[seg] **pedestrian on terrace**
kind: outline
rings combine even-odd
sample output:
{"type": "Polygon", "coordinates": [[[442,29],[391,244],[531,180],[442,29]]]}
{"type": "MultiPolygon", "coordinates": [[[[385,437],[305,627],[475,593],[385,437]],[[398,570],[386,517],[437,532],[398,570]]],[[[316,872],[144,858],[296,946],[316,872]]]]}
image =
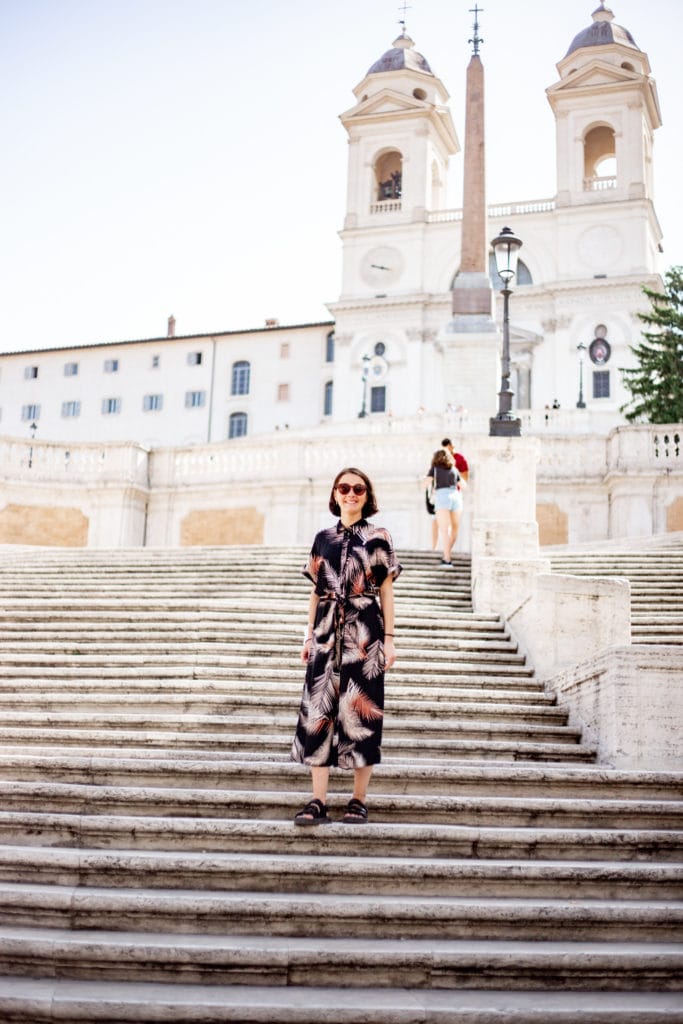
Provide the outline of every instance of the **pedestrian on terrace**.
{"type": "Polygon", "coordinates": [[[330,766],[354,771],[354,790],[342,820],[349,824],[362,824],[368,821],[367,791],[374,765],[380,762],[384,699],[384,672],[395,663],[394,610],[393,582],[401,572],[388,531],[366,521],[379,511],[372,484],[366,474],[355,468],[345,468],[336,475],[328,502],[331,513],[339,517],[337,524],[316,534],[303,574],[313,582],[301,658],[307,669],[291,758],[311,768],[313,797],[295,817],[296,825],[313,826],[329,822],[327,796],[330,766]]]}
{"type": "Polygon", "coordinates": [[[451,553],[457,537],[459,522],[459,514],[462,504],[457,487],[459,478],[452,455],[442,446],[434,452],[429,469],[425,478],[425,486],[433,485],[432,499],[435,507],[435,513],[438,526],[438,533],[442,554],[441,566],[448,568],[452,567],[451,553]]]}

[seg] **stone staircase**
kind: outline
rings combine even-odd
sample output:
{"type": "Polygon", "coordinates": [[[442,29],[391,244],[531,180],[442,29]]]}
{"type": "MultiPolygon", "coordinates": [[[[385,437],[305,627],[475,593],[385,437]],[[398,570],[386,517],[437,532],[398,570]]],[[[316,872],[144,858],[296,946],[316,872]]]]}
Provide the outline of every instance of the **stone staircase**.
{"type": "MultiPolygon", "coordinates": [[[[342,1022],[346,1024],[655,1021],[683,1021],[682,869],[683,774],[624,772],[602,767],[537,680],[501,620],[471,612],[468,559],[445,571],[432,554],[401,552],[405,572],[396,585],[399,664],[388,676],[384,759],[372,782],[369,825],[297,829],[291,819],[309,793],[308,771],[287,760],[304,676],[298,657],[309,586],[299,574],[303,549],[225,548],[127,551],[4,549],[0,552],[0,1021],[342,1022]]],[[[349,793],[349,775],[332,772],[331,814],[338,820],[349,793]]]]}
{"type": "Polygon", "coordinates": [[[629,579],[631,585],[632,641],[639,644],[670,644],[683,645],[683,543],[663,547],[649,546],[638,551],[598,550],[571,551],[552,554],[551,561],[553,571],[584,576],[620,577],[629,579]]]}

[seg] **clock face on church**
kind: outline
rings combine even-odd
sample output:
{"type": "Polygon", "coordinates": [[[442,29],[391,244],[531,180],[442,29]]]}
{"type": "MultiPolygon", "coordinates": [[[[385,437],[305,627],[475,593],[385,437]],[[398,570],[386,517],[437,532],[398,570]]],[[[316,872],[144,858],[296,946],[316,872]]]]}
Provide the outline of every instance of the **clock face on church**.
{"type": "Polygon", "coordinates": [[[400,276],[403,270],[404,264],[403,258],[398,249],[388,246],[379,246],[368,251],[362,259],[360,267],[360,275],[365,283],[380,290],[386,285],[394,283],[400,276]]]}

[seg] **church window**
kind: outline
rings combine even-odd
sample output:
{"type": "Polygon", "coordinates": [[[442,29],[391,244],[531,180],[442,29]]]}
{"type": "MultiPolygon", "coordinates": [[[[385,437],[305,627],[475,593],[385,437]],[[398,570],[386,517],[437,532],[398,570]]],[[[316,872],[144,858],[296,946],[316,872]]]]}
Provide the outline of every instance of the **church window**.
{"type": "Polygon", "coordinates": [[[334,362],[335,354],[335,338],[334,331],[330,331],[326,337],[325,362],[329,363],[334,362]]]}
{"type": "Polygon", "coordinates": [[[370,401],[370,409],[371,413],[382,413],[386,411],[386,387],[382,385],[383,386],[374,386],[371,388],[370,401]]]}
{"type": "Polygon", "coordinates": [[[377,342],[374,347],[374,354],[378,356],[383,356],[386,351],[386,345],[382,342],[377,342]]]}
{"type": "Polygon", "coordinates": [[[247,414],[243,412],[235,412],[230,415],[229,420],[229,428],[228,435],[229,439],[233,439],[247,435],[247,414]]]}
{"type": "Polygon", "coordinates": [[[231,395],[245,395],[249,394],[250,388],[250,363],[247,361],[238,361],[233,364],[232,369],[231,395]]]}
{"type": "Polygon", "coordinates": [[[324,416],[329,416],[332,414],[333,406],[333,381],[327,381],[324,386],[324,411],[323,409],[324,416]]]}
{"type": "Polygon", "coordinates": [[[610,370],[593,371],[593,399],[610,398],[610,370]]]}

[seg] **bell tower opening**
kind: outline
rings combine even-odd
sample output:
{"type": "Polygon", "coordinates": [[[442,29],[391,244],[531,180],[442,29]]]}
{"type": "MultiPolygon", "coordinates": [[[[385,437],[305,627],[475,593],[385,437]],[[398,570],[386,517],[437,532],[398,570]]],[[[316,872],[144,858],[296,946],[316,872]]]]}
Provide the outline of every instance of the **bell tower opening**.
{"type": "Polygon", "coordinates": [[[599,191],[617,187],[617,174],[615,132],[609,125],[597,125],[589,129],[584,136],[584,191],[599,191]]]}
{"type": "Polygon", "coordinates": [[[403,161],[402,154],[397,150],[391,150],[381,154],[374,162],[374,202],[382,204],[392,202],[392,209],[400,209],[400,201],[402,194],[402,171],[403,161]],[[398,206],[394,205],[398,202],[398,206]]]}

